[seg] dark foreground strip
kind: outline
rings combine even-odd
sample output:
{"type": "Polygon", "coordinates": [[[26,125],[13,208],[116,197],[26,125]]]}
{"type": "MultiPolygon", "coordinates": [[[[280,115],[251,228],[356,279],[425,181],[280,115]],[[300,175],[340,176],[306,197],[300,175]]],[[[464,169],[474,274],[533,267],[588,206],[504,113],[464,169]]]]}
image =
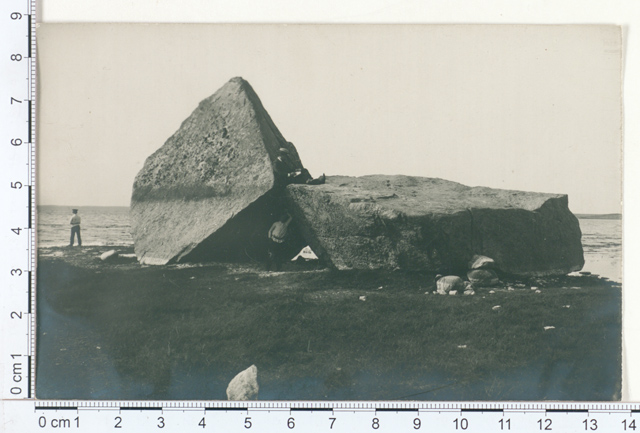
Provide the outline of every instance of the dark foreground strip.
{"type": "Polygon", "coordinates": [[[152,410],[163,410],[163,408],[161,407],[120,407],[120,409],[121,411],[126,410],[135,410],[139,411],[152,410]]]}
{"type": "Polygon", "coordinates": [[[491,409],[471,408],[463,409],[465,408],[461,409],[461,412],[491,412],[502,413],[503,411],[503,409],[491,409]]]}
{"type": "Polygon", "coordinates": [[[333,408],[290,408],[291,411],[311,411],[309,412],[316,411],[327,411],[332,412],[333,410],[333,408]]]}
{"type": "Polygon", "coordinates": [[[35,409],[38,410],[78,410],[78,407],[70,407],[52,406],[48,406],[50,407],[44,406],[36,406],[35,409]]]}
{"type": "Polygon", "coordinates": [[[248,411],[248,408],[246,407],[240,408],[232,407],[234,408],[228,407],[230,408],[220,407],[209,407],[204,409],[206,410],[204,411],[248,411]]]}
{"type": "Polygon", "coordinates": [[[632,412],[630,413],[640,413],[640,409],[634,409],[630,411],[632,412]]]}

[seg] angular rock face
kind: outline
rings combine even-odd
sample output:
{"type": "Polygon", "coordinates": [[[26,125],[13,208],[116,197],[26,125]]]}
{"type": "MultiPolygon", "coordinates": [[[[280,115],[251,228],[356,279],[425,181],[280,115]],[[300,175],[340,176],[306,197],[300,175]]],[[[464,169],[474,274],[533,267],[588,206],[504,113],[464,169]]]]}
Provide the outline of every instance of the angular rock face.
{"type": "MultiPolygon", "coordinates": [[[[294,147],[283,138],[249,84],[241,78],[233,78],[213,95],[203,101],[161,148],[149,157],[134,181],[130,213],[136,255],[142,264],[154,264],[222,258],[227,260],[254,258],[263,251],[268,229],[281,211],[281,199],[275,194],[268,196],[279,182],[274,170],[279,148],[287,149],[291,165],[301,170],[302,165],[294,147]],[[217,248],[208,248],[213,242],[217,248]]],[[[306,245],[300,240],[300,248],[306,245]]]]}
{"type": "Polygon", "coordinates": [[[566,195],[536,193],[464,186],[458,183],[432,178],[375,175],[356,178],[338,176],[328,177],[325,186],[287,185],[288,199],[303,235],[320,259],[336,269],[399,269],[445,272],[465,272],[470,259],[476,254],[494,258],[499,271],[517,275],[545,275],[564,274],[581,269],[584,263],[578,219],[568,210],[568,199],[566,195]]]}

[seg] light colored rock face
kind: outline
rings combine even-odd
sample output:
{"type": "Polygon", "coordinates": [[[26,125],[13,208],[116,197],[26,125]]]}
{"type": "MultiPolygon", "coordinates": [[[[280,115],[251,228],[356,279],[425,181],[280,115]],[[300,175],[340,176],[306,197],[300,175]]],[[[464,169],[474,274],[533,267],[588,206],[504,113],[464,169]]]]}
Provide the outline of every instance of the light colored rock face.
{"type": "Polygon", "coordinates": [[[472,187],[440,179],[400,176],[373,175],[356,178],[339,176],[328,177],[325,185],[287,185],[288,200],[303,234],[318,257],[336,269],[389,269],[424,270],[438,272],[465,272],[473,255],[482,255],[493,258],[501,271],[518,275],[544,275],[565,274],[582,268],[584,261],[578,220],[568,209],[567,195],[535,193],[472,187]]]}
{"type": "Polygon", "coordinates": [[[495,269],[496,265],[493,259],[485,256],[479,255],[474,255],[469,262],[468,267],[470,269],[495,269]]]}
{"type": "MultiPolygon", "coordinates": [[[[240,78],[233,78],[213,95],[201,102],[195,110],[182,124],[176,133],[157,151],[148,158],[134,181],[130,213],[136,255],[142,264],[163,264],[182,261],[208,238],[272,189],[277,182],[273,167],[279,148],[287,148],[294,166],[302,167],[296,149],[283,138],[249,84],[240,78]]],[[[255,225],[266,226],[265,232],[276,217],[261,208],[259,212],[254,212],[255,217],[244,217],[255,225]]],[[[232,243],[236,246],[242,240],[237,237],[232,243]]],[[[221,238],[234,237],[223,233],[221,238]]],[[[265,208],[273,207],[271,200],[265,208]]],[[[238,229],[231,227],[228,231],[238,229]]]]}
{"type": "Polygon", "coordinates": [[[257,367],[253,364],[252,366],[241,372],[234,377],[229,384],[226,392],[228,400],[240,401],[247,400],[253,400],[257,399],[259,388],[257,380],[257,367]]]}
{"type": "Polygon", "coordinates": [[[466,286],[464,280],[457,276],[441,276],[436,282],[437,293],[442,294],[451,294],[455,295],[459,291],[466,291],[466,286]]]}

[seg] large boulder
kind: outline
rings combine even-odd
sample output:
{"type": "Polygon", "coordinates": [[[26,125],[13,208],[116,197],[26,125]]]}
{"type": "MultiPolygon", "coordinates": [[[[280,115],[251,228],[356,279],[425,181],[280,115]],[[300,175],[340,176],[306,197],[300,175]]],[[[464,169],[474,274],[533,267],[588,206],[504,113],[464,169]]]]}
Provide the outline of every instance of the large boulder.
{"type": "MultiPolygon", "coordinates": [[[[233,78],[214,94],[201,102],[195,110],[161,148],[149,157],[135,179],[131,202],[130,216],[136,256],[142,264],[163,264],[182,261],[255,259],[263,251],[268,229],[281,211],[282,201],[277,192],[282,184],[282,176],[276,173],[277,160],[284,147],[291,168],[303,169],[295,148],[283,138],[251,86],[241,78],[233,78]]],[[[299,249],[306,244],[300,239],[291,243],[299,249]]]]}
{"type": "Polygon", "coordinates": [[[519,275],[545,275],[564,274],[581,269],[584,263],[578,219],[568,210],[568,199],[566,195],[525,192],[466,186],[458,183],[439,179],[404,176],[373,175],[360,177],[328,176],[325,185],[287,185],[287,197],[302,232],[314,252],[329,266],[339,269],[399,269],[441,272],[466,272],[469,261],[475,254],[491,257],[502,272],[519,275]]]}

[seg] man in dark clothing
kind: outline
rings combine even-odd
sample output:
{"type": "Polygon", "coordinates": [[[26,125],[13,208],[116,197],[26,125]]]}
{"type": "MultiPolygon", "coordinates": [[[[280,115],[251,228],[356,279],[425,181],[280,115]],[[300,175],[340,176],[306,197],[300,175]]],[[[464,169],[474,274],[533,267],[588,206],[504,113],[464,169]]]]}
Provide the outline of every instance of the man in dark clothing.
{"type": "Polygon", "coordinates": [[[297,165],[294,163],[290,153],[286,148],[280,148],[275,161],[275,171],[278,177],[282,179],[285,184],[302,184],[317,185],[325,183],[325,174],[319,177],[314,179],[306,168],[297,168],[297,165]]]}
{"type": "Polygon", "coordinates": [[[78,209],[72,209],[73,214],[70,220],[71,230],[70,238],[70,242],[69,246],[73,246],[74,242],[74,236],[77,235],[78,242],[78,246],[82,245],[80,228],[81,220],[80,216],[78,214],[78,209]]]}

